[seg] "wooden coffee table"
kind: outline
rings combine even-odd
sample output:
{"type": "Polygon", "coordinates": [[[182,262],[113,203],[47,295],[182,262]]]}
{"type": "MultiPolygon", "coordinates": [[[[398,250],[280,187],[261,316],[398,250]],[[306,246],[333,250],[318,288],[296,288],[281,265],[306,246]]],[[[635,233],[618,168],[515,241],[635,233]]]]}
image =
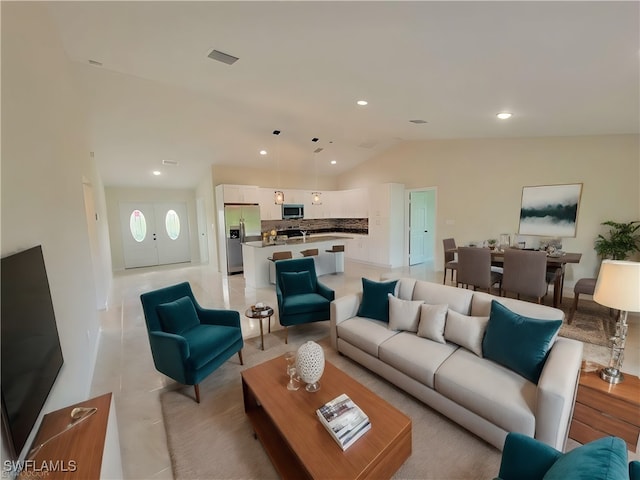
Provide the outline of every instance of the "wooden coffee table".
{"type": "Polygon", "coordinates": [[[308,393],[303,386],[297,391],[288,391],[285,358],[281,356],[241,372],[245,410],[259,439],[281,478],[347,479],[390,478],[411,454],[411,419],[330,363],[326,362],[319,392],[308,393]],[[321,424],[316,415],[316,409],[344,392],[369,416],[372,428],[344,452],[321,424]]]}

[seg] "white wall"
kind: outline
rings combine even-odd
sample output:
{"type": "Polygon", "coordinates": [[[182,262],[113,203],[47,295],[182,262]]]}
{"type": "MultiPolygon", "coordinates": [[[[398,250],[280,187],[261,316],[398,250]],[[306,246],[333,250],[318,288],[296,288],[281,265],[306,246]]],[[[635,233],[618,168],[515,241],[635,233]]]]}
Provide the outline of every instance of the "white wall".
{"type": "Polygon", "coordinates": [[[197,235],[197,224],[195,194],[195,190],[187,189],[132,188],[128,187],[105,187],[106,206],[108,217],[108,225],[111,248],[112,267],[114,271],[124,270],[124,256],[122,242],[122,232],[120,218],[119,204],[130,202],[150,203],[161,202],[183,202],[187,204],[190,242],[190,253],[192,261],[199,262],[199,247],[197,235]]]}
{"type": "Polygon", "coordinates": [[[566,251],[583,253],[581,264],[568,266],[566,281],[570,287],[576,279],[595,275],[599,262],[592,246],[598,234],[608,230],[600,225],[605,220],[625,221],[640,220],[640,152],[638,135],[605,135],[601,136],[498,139],[445,140],[402,143],[339,177],[339,188],[343,189],[368,186],[388,182],[403,183],[407,189],[429,185],[438,187],[438,218],[436,238],[436,267],[443,268],[442,238],[453,237],[459,245],[469,241],[497,238],[500,233],[517,233],[522,186],[573,183],[583,183],[576,238],[564,238],[563,247],[566,251]]]}
{"type": "MultiPolygon", "coordinates": [[[[78,99],[69,64],[57,35],[42,4],[27,2],[2,2],[2,104],[1,255],[5,256],[38,244],[42,245],[65,363],[44,407],[44,411],[51,411],[88,398],[96,356],[99,325],[82,185],[83,177],[99,185],[90,161],[82,104],[78,99]]],[[[100,200],[95,199],[99,209],[100,200]]]]}
{"type": "Polygon", "coordinates": [[[196,199],[202,199],[205,207],[207,244],[209,264],[214,270],[218,270],[218,263],[216,231],[216,214],[214,197],[214,190],[211,176],[206,175],[198,185],[196,189],[196,199]]]}

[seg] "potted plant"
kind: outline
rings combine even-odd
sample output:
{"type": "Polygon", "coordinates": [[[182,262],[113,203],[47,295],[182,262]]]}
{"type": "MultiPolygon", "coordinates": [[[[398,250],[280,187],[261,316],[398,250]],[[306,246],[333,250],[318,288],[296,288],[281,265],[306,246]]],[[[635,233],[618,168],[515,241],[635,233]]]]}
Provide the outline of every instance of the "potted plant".
{"type": "Polygon", "coordinates": [[[626,223],[620,223],[612,221],[606,221],[601,224],[610,226],[608,238],[600,234],[595,242],[595,250],[603,259],[624,260],[635,252],[640,252],[640,234],[636,233],[640,228],[640,221],[634,221],[626,223]]]}
{"type": "Polygon", "coordinates": [[[497,239],[488,239],[487,242],[488,247],[492,250],[494,250],[496,247],[497,243],[497,239]]]}

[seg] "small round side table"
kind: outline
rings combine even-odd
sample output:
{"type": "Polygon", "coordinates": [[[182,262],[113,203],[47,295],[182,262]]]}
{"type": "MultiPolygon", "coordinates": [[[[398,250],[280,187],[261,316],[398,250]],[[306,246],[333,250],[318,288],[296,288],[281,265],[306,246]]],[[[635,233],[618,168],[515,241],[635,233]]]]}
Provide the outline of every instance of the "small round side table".
{"type": "Polygon", "coordinates": [[[265,305],[262,309],[257,309],[253,306],[249,307],[245,312],[246,317],[258,320],[260,325],[261,348],[264,352],[263,322],[261,321],[266,317],[268,320],[268,331],[270,334],[270,322],[271,318],[274,313],[273,308],[265,305]]]}

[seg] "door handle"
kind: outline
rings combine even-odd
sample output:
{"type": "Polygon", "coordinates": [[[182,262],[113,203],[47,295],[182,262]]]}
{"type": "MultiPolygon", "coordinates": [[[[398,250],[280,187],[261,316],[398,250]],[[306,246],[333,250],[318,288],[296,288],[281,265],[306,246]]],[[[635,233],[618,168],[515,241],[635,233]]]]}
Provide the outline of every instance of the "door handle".
{"type": "Polygon", "coordinates": [[[425,230],[424,233],[428,233],[428,230],[425,230]]]}

